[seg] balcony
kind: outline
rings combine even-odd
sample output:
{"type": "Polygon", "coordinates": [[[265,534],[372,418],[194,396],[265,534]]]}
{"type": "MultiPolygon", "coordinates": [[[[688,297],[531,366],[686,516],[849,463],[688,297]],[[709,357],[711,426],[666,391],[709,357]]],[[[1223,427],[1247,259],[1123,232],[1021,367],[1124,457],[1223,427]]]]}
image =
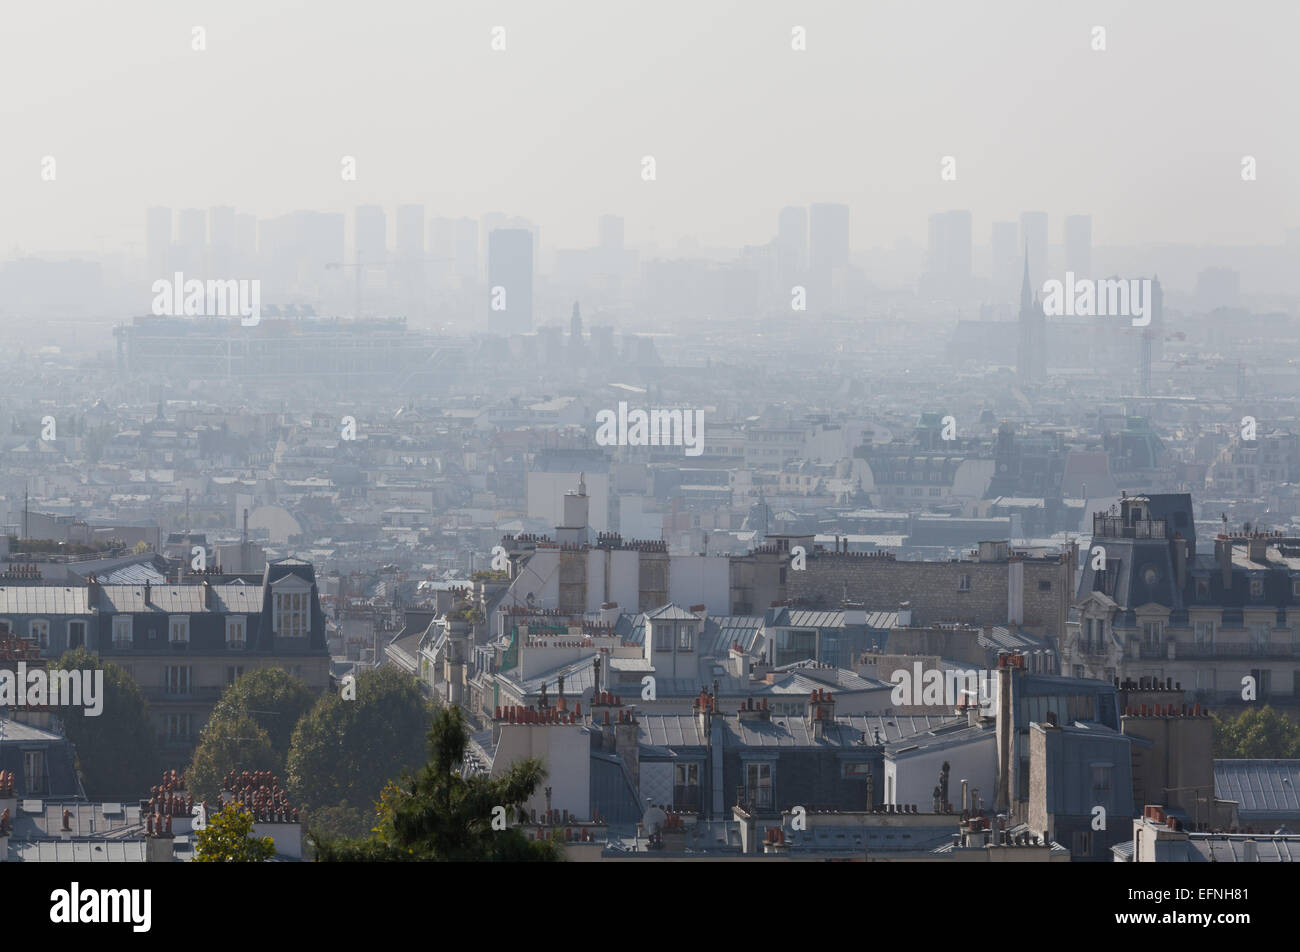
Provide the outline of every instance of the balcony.
{"type": "MultiPolygon", "coordinates": [[[[1185,659],[1205,660],[1214,659],[1250,659],[1271,658],[1300,660],[1300,647],[1292,644],[1259,644],[1251,642],[1234,642],[1207,644],[1184,643],[1176,643],[1175,658],[1180,660],[1185,659]]],[[[1141,657],[1148,657],[1145,653],[1141,657]]],[[[1162,654],[1157,657],[1166,657],[1162,654]]]]}

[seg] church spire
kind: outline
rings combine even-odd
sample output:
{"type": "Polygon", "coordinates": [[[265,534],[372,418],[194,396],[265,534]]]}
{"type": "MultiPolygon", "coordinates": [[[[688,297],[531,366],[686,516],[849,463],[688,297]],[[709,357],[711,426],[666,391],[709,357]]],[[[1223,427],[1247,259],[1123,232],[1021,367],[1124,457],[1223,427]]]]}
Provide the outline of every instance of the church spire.
{"type": "Polygon", "coordinates": [[[1034,302],[1034,296],[1030,281],[1029,267],[1028,246],[1026,242],[1024,261],[1024,270],[1021,293],[1021,308],[1023,312],[1032,309],[1034,302]]]}

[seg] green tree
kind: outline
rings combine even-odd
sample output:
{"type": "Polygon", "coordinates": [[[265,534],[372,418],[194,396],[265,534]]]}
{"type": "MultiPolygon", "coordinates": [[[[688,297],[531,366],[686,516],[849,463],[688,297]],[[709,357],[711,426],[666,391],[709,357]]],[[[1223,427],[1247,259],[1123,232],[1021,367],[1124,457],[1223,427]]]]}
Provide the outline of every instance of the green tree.
{"type": "Polygon", "coordinates": [[[127,800],[141,797],[154,784],[161,768],[155,727],[150,723],[148,702],[140,688],[122,668],[110,662],[103,662],[82,646],[63,654],[52,666],[57,670],[103,670],[103,687],[98,716],[88,716],[86,706],[66,706],[58,709],[66,735],[76,749],[76,762],[88,798],[99,800],[127,800]]]}
{"type": "Polygon", "coordinates": [[[210,817],[205,827],[196,833],[196,862],[262,862],[270,859],[276,854],[272,837],[253,838],[254,818],[240,803],[227,804],[219,813],[210,817]]]}
{"type": "Polygon", "coordinates": [[[213,717],[204,728],[189,767],[185,772],[186,784],[196,799],[213,800],[220,791],[222,782],[230,771],[278,770],[281,764],[272,747],[270,736],[248,714],[237,714],[218,719],[213,717]]]}
{"type": "Polygon", "coordinates": [[[546,775],[540,760],[518,760],[504,776],[492,778],[483,775],[461,776],[460,770],[469,736],[460,708],[449,707],[439,710],[428,736],[428,761],[416,778],[385,785],[377,807],[378,822],[369,839],[330,841],[315,837],[318,861],[558,861],[563,855],[556,839],[529,841],[517,827],[494,828],[494,819],[507,820],[517,815],[546,775]]]}
{"type": "Polygon", "coordinates": [[[1245,710],[1235,717],[1221,717],[1217,714],[1212,714],[1215,729],[1214,756],[1220,759],[1300,759],[1300,725],[1283,713],[1266,705],[1245,710]]]}
{"type": "Polygon", "coordinates": [[[286,768],[287,787],[293,801],[309,813],[325,806],[341,805],[369,811],[386,781],[404,771],[417,769],[424,761],[423,739],[430,725],[431,707],[419,692],[414,678],[389,667],[365,671],[355,679],[355,700],[345,700],[334,692],[322,696],[301,720],[293,735],[286,768]]]}
{"type": "Polygon", "coordinates": [[[310,836],[320,840],[327,840],[364,837],[371,829],[373,820],[369,821],[367,812],[344,804],[322,807],[304,816],[304,822],[310,836]]]}
{"type": "Polygon", "coordinates": [[[227,687],[212,711],[211,720],[233,720],[243,716],[250,716],[268,736],[277,761],[273,769],[282,775],[294,731],[299,721],[315,702],[316,696],[305,682],[276,667],[266,667],[244,674],[227,687]]]}

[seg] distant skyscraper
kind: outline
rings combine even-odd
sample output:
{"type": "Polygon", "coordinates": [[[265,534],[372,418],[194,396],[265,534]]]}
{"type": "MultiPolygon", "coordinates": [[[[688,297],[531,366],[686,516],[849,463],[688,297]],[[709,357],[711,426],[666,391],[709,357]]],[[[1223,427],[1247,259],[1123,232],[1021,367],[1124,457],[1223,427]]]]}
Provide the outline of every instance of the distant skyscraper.
{"type": "Polygon", "coordinates": [[[1017,222],[993,222],[991,234],[991,263],[990,276],[995,290],[999,296],[1014,294],[1015,284],[1018,275],[1020,258],[1022,252],[1018,247],[1018,229],[1017,222]]]}
{"type": "Polygon", "coordinates": [[[931,215],[929,222],[929,245],[927,270],[933,275],[942,278],[947,288],[953,290],[971,277],[972,239],[972,217],[970,212],[965,210],[955,210],[931,215]]]}
{"type": "Polygon", "coordinates": [[[810,243],[810,261],[812,268],[840,268],[848,266],[850,258],[849,225],[849,206],[840,204],[812,204],[810,211],[809,239],[810,243]]]}
{"type": "Polygon", "coordinates": [[[425,231],[424,227],[425,211],[424,206],[419,204],[406,204],[398,206],[396,213],[395,255],[399,258],[414,259],[423,258],[425,251],[425,231]]]}
{"type": "Polygon", "coordinates": [[[825,312],[833,306],[834,272],[848,266],[850,258],[849,237],[849,207],[841,204],[813,204],[810,209],[809,222],[809,308],[815,312],[825,312]]]}
{"type": "Polygon", "coordinates": [[[228,206],[216,206],[208,210],[208,228],[209,244],[208,255],[209,269],[213,277],[223,279],[233,277],[236,240],[236,219],[235,208],[228,206]]]}
{"type": "Polygon", "coordinates": [[[621,216],[609,215],[602,215],[598,223],[598,245],[602,250],[622,251],[624,247],[624,220],[621,216]]]}
{"type": "Polygon", "coordinates": [[[1028,251],[1030,280],[1036,294],[1040,291],[1047,276],[1049,268],[1048,255],[1048,216],[1046,212],[1023,212],[1020,218],[1020,235],[1019,248],[1022,253],[1027,247],[1028,251]]]}
{"type": "Polygon", "coordinates": [[[479,254],[478,223],[470,218],[451,219],[445,218],[435,218],[430,221],[429,236],[429,249],[431,257],[446,259],[452,262],[451,271],[460,279],[473,281],[477,278],[479,254]]]}
{"type": "Polygon", "coordinates": [[[1034,291],[1031,281],[1031,262],[1027,254],[1025,261],[1018,324],[1017,375],[1020,383],[1034,383],[1042,381],[1046,375],[1046,322],[1041,303],[1034,291]]]}
{"type": "Polygon", "coordinates": [[[207,240],[207,225],[206,216],[201,209],[184,209],[179,213],[177,225],[177,237],[173,247],[173,267],[198,278],[204,271],[204,262],[207,240]]]}
{"type": "Polygon", "coordinates": [[[235,255],[241,269],[245,267],[244,262],[251,262],[257,252],[257,218],[251,214],[236,214],[235,219],[235,255]]]}
{"type": "Polygon", "coordinates": [[[779,211],[776,241],[777,263],[783,277],[791,277],[807,268],[808,250],[808,210],[800,206],[786,206],[779,211]]]}
{"type": "Polygon", "coordinates": [[[1091,277],[1091,250],[1092,246],[1091,217],[1086,215],[1072,215],[1066,217],[1064,222],[1065,270],[1073,272],[1077,278],[1091,277]]]}
{"type": "Polygon", "coordinates": [[[377,205],[362,205],[356,207],[354,218],[354,263],[365,265],[385,263],[387,256],[387,231],[386,218],[383,208],[377,205]]]}
{"type": "Polygon", "coordinates": [[[533,279],[533,233],[526,229],[498,229],[489,234],[488,257],[489,331],[503,335],[531,332],[533,323],[532,314],[533,279]]]}
{"type": "Polygon", "coordinates": [[[173,222],[172,209],[167,207],[151,207],[147,210],[146,227],[146,251],[148,272],[152,275],[164,275],[170,268],[170,259],[169,254],[172,237],[173,222]]]}

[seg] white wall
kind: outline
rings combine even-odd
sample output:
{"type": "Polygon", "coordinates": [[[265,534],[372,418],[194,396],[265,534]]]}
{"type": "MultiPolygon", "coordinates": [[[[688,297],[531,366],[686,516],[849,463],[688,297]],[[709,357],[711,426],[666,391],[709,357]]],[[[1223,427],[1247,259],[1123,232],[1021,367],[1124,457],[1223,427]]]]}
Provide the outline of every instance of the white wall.
{"type": "Polygon", "coordinates": [[[978,787],[980,796],[987,811],[995,796],[996,764],[995,732],[989,729],[979,740],[958,746],[914,755],[905,755],[892,761],[886,757],[885,765],[887,778],[893,768],[895,779],[893,799],[889,802],[896,804],[915,804],[920,812],[931,812],[933,803],[933,791],[936,786],[944,760],[950,764],[948,797],[956,812],[960,812],[961,780],[966,778],[972,787],[978,787]]]}
{"type": "Polygon", "coordinates": [[[591,819],[589,739],[580,726],[562,725],[514,725],[502,723],[499,742],[491,773],[494,778],[504,775],[513,763],[526,758],[540,758],[548,774],[525,805],[525,809],[536,809],[540,815],[546,809],[545,788],[552,787],[551,809],[568,811],[580,819],[591,819]]]}

